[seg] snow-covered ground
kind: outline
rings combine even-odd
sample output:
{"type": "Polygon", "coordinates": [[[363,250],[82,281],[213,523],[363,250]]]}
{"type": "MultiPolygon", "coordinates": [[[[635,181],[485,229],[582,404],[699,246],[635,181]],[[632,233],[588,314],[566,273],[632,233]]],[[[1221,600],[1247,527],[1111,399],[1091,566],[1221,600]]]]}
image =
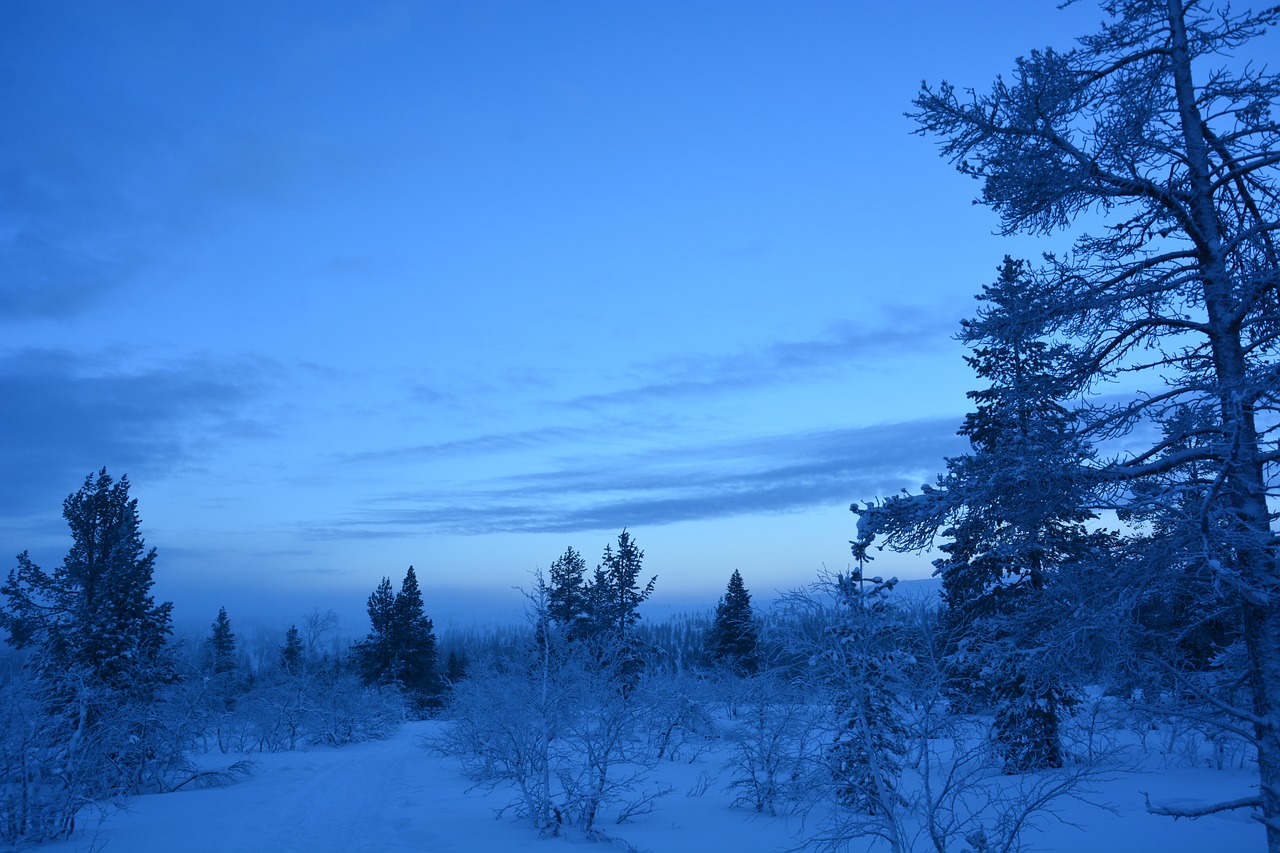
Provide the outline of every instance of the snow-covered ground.
{"type": "MultiPolygon", "coordinates": [[[[663,762],[656,778],[675,789],[652,813],[606,829],[620,844],[597,844],[581,837],[540,839],[523,823],[494,813],[509,800],[504,792],[470,792],[456,761],[423,748],[420,743],[445,723],[432,721],[410,723],[387,741],[257,756],[253,776],[229,787],[133,798],[126,811],[88,822],[78,839],[42,847],[42,853],[173,853],[274,853],[335,851],[501,853],[516,850],[554,851],[627,848],[658,853],[752,853],[796,847],[799,820],[765,818],[730,806],[721,754],[708,750],[693,762],[663,762]]],[[[1123,775],[1097,786],[1094,800],[1112,805],[1119,815],[1078,802],[1062,802],[1059,812],[1071,825],[1058,824],[1023,836],[1028,850],[1100,853],[1229,853],[1264,850],[1263,831],[1245,812],[1175,821],[1144,812],[1142,791],[1164,804],[1195,805],[1246,796],[1254,777],[1244,770],[1179,769],[1123,775]]]]}

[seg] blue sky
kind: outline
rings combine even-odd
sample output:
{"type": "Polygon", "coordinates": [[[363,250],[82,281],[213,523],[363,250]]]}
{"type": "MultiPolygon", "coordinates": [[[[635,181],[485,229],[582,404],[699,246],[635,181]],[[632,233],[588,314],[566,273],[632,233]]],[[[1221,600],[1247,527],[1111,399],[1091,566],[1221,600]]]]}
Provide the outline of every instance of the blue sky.
{"type": "MultiPolygon", "coordinates": [[[[130,475],[149,543],[160,550],[156,590],[198,616],[221,601],[361,602],[379,579],[414,563],[427,593],[510,588],[571,545],[593,560],[625,525],[644,548],[662,598],[713,602],[736,567],[759,597],[847,565],[853,502],[919,485],[964,447],[954,435],[974,383],[951,336],[1006,252],[1027,258],[1065,242],[995,238],[995,217],[970,203],[978,187],[953,171],[903,115],[922,79],[985,87],[1020,54],[1092,29],[1098,9],[1024,0],[977,4],[808,2],[22,3],[0,6],[0,323],[0,391],[7,403],[0,454],[0,552],[29,550],[50,569],[67,547],[60,501],[97,467],[130,475]]],[[[883,557],[883,570],[927,576],[928,558],[883,557]]]]}

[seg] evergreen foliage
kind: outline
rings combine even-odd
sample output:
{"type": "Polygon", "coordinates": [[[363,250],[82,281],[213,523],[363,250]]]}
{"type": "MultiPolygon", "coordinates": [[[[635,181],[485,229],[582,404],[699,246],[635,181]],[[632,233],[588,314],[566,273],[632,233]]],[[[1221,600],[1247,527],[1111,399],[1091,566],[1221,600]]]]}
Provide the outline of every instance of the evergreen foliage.
{"type": "Polygon", "coordinates": [[[435,705],[441,686],[437,669],[438,659],[437,643],[432,622],[426,615],[414,568],[409,566],[399,592],[393,595],[390,579],[385,577],[367,600],[371,629],[366,639],[356,644],[353,650],[362,677],[366,685],[393,684],[402,688],[417,714],[425,713],[435,705]]]}
{"type": "Polygon", "coordinates": [[[9,642],[17,648],[35,647],[37,667],[54,675],[75,669],[86,673],[98,684],[145,698],[174,677],[173,663],[166,641],[171,632],[171,603],[156,604],[151,594],[156,551],[146,549],[141,533],[136,499],[130,498],[127,475],[115,482],[104,467],[96,477],[89,475],[81,488],[64,501],[63,512],[72,536],[72,545],[62,564],[50,575],[33,563],[24,551],[1,589],[8,603],[0,609],[0,624],[9,634],[9,642]]]}
{"type": "MultiPolygon", "coordinates": [[[[1048,618],[1041,612],[1046,588],[1056,574],[1090,557],[1101,534],[1091,536],[1084,523],[1095,516],[1086,506],[1087,492],[1081,485],[1080,464],[1093,454],[1074,429],[1075,417],[1061,402],[1063,352],[1036,337],[1037,327],[1027,320],[1020,324],[965,323],[963,336],[974,352],[966,361],[990,386],[967,394],[976,404],[959,431],[970,440],[971,453],[947,459],[947,473],[919,495],[897,495],[877,505],[853,509],[862,516],[854,552],[865,559],[868,546],[878,534],[892,542],[926,543],[938,532],[948,540],[939,547],[946,557],[933,562],[942,583],[952,647],[949,651],[950,693],[959,710],[996,706],[995,738],[1005,746],[1006,769],[1013,773],[1062,765],[1057,713],[1070,696],[1058,670],[1023,649],[1041,647],[1048,618]]],[[[983,290],[984,316],[1013,309],[1029,285],[1025,263],[1005,257],[996,282],[983,290]]]]}
{"type": "Polygon", "coordinates": [[[145,548],[135,499],[130,498],[128,477],[115,481],[103,469],[63,502],[63,511],[73,542],[61,566],[47,574],[24,552],[1,590],[6,600],[0,611],[0,626],[7,630],[9,644],[31,650],[23,671],[5,690],[4,702],[14,705],[4,717],[6,755],[0,767],[0,839],[24,848],[26,843],[67,836],[75,829],[75,818],[86,804],[149,789],[163,789],[167,776],[185,764],[191,728],[165,719],[163,691],[175,682],[175,662],[168,644],[171,604],[155,604],[151,591],[156,551],[145,548]]]}
{"type": "Polygon", "coordinates": [[[223,606],[211,626],[211,635],[206,641],[206,648],[211,671],[216,675],[232,672],[236,667],[235,654],[236,650],[235,641],[235,635],[232,631],[229,618],[223,606]]]}
{"type": "Polygon", "coordinates": [[[897,692],[897,638],[887,619],[888,595],[897,580],[863,579],[861,568],[835,578],[839,618],[828,629],[833,633],[828,651],[832,659],[828,676],[834,696],[836,713],[840,726],[829,749],[829,762],[834,779],[836,799],[850,810],[874,815],[905,803],[898,789],[906,751],[906,732],[901,720],[903,711],[897,692]]]}
{"type": "MultiPolygon", "coordinates": [[[[920,132],[939,139],[944,156],[982,184],[980,200],[1000,215],[1004,233],[1046,234],[1071,225],[1084,212],[1105,222],[1076,238],[1073,251],[1029,270],[1017,298],[993,304],[965,328],[966,340],[1037,340],[1053,350],[1058,400],[1084,399],[1122,378],[1121,396],[1074,404],[1075,434],[1088,442],[1127,440],[1127,452],[1110,459],[1079,452],[1070,464],[1040,466],[1064,476],[1017,489],[1028,504],[1054,499],[1062,482],[1071,503],[1126,515],[1136,527],[1098,543],[1090,576],[1113,585],[1104,595],[1107,618],[1136,621],[1175,600],[1165,587],[1151,602],[1152,574],[1204,578],[1215,592],[1207,608],[1217,626],[1176,649],[1186,654],[1172,671],[1186,689],[1201,682],[1188,671],[1234,635],[1239,637],[1248,701],[1223,701],[1205,687],[1192,688],[1226,726],[1249,729],[1258,751],[1259,803],[1271,851],[1280,853],[1280,545],[1275,529],[1280,400],[1275,386],[1280,363],[1280,254],[1275,239],[1280,230],[1280,128],[1271,113],[1280,95],[1280,74],[1239,54],[1280,22],[1280,6],[1255,12],[1175,0],[1135,0],[1102,4],[1108,19],[1070,51],[1036,50],[1016,60],[1014,73],[983,90],[924,85],[915,103],[920,132]],[[1145,428],[1154,422],[1165,430],[1153,439],[1145,428]],[[1158,556],[1143,558],[1152,543],[1158,556]]],[[[892,506],[910,523],[880,524],[886,515],[871,507],[860,523],[860,546],[878,531],[893,548],[927,544],[941,519],[955,520],[944,493],[930,491],[892,506]]],[[[1070,515],[1049,513],[1042,516],[1072,526],[1070,515]]]]}
{"type": "Polygon", "coordinates": [[[285,644],[280,650],[280,661],[282,669],[288,674],[295,675],[302,672],[304,664],[304,648],[300,633],[296,625],[291,625],[286,633],[285,644]]]}
{"type": "Polygon", "coordinates": [[[466,677],[469,661],[468,657],[465,652],[460,652],[456,649],[451,649],[447,658],[445,672],[445,677],[448,684],[452,685],[456,684],[466,677]]]}
{"type": "Polygon", "coordinates": [[[597,566],[587,591],[590,631],[593,636],[613,638],[625,643],[633,638],[635,624],[640,618],[638,608],[651,594],[656,582],[656,576],[652,577],[645,586],[641,587],[639,581],[644,553],[625,528],[618,536],[616,552],[610,543],[606,545],[601,563],[597,566]]]}
{"type": "Polygon", "coordinates": [[[747,590],[739,571],[735,569],[728,582],[725,595],[721,597],[716,607],[713,624],[706,638],[707,656],[710,660],[727,666],[741,674],[751,674],[758,670],[757,647],[759,639],[759,628],[752,609],[750,594],[747,590]]]}
{"type": "Polygon", "coordinates": [[[588,589],[585,574],[587,561],[576,551],[570,547],[550,565],[548,580],[548,618],[571,635],[579,633],[589,615],[588,589]]]}

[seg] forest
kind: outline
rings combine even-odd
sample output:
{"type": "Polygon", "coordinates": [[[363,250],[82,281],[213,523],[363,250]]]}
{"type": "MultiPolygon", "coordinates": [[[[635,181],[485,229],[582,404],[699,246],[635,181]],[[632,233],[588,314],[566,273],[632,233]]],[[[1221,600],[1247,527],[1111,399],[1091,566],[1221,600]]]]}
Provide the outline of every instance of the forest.
{"type": "Polygon", "coordinates": [[[1251,794],[1193,803],[1146,800],[1147,812],[1173,820],[1240,814],[1257,823],[1270,853],[1280,853],[1280,574],[1277,518],[1280,313],[1280,126],[1273,115],[1280,77],[1253,60],[1280,7],[1254,12],[1186,0],[1104,2],[1107,22],[1068,51],[1032,50],[985,91],[923,83],[910,114],[947,161],[974,180],[1005,234],[1068,235],[1069,249],[1034,259],[1005,256],[957,334],[976,379],[960,434],[970,443],[929,485],[887,496],[852,496],[851,563],[760,609],[735,570],[714,612],[666,624],[647,624],[641,610],[655,588],[634,535],[624,528],[593,568],[571,547],[525,585],[527,623],[484,635],[437,637],[412,566],[396,588],[389,576],[368,597],[369,634],[337,643],[323,613],[283,631],[272,654],[249,661],[237,649],[232,613],[219,611],[199,645],[173,643],[171,607],[150,595],[158,552],[145,546],[127,477],[95,473],[63,505],[72,543],[62,564],[48,572],[22,553],[3,587],[0,620],[10,646],[0,704],[0,841],[13,847],[73,837],[88,813],[137,795],[237,783],[253,772],[253,755],[388,738],[408,720],[439,721],[422,749],[453,759],[475,790],[502,794],[501,816],[541,836],[613,840],[618,825],[641,820],[673,793],[655,769],[714,751],[732,807],[746,815],[793,820],[792,850],[1010,851],[1028,848],[1028,834],[1118,774],[1178,765],[1247,770],[1251,794]],[[907,597],[874,566],[885,550],[931,557],[941,596],[907,597]]]}

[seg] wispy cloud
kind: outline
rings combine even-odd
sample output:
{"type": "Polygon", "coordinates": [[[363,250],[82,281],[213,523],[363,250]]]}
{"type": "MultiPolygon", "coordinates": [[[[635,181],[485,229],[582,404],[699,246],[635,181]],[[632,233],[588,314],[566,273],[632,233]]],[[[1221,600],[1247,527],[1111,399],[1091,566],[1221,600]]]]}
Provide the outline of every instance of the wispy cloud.
{"type": "Polygon", "coordinates": [[[189,360],[129,371],[103,368],[115,360],[101,354],[95,357],[58,350],[29,349],[0,353],[0,397],[7,401],[8,415],[0,424],[0,512],[11,518],[46,511],[52,495],[58,500],[75,487],[86,474],[105,465],[115,472],[160,477],[189,465],[221,437],[255,427],[243,418],[244,405],[262,389],[266,368],[261,363],[189,360]]]}
{"type": "Polygon", "coordinates": [[[499,532],[561,532],[588,531],[765,513],[791,512],[823,505],[840,505],[916,486],[942,468],[944,457],[963,451],[963,440],[955,435],[957,422],[950,418],[859,428],[810,432],[696,446],[665,448],[616,456],[588,456],[574,459],[555,469],[479,483],[472,489],[397,493],[375,500],[350,517],[310,528],[310,535],[322,538],[391,538],[435,532],[466,535],[499,532]]]}
{"type": "Polygon", "coordinates": [[[386,461],[405,462],[414,460],[447,457],[465,454],[484,454],[522,451],[561,443],[590,435],[594,430],[578,427],[546,427],[540,428],[485,434],[462,439],[389,448],[371,451],[336,454],[337,461],[359,464],[386,461]]]}
{"type": "Polygon", "coordinates": [[[893,352],[924,352],[946,346],[960,318],[934,310],[901,307],[888,322],[879,319],[876,324],[847,322],[831,326],[825,335],[809,340],[778,341],[730,354],[674,357],[639,367],[637,373],[652,380],[635,383],[629,387],[575,397],[562,404],[571,408],[597,409],[616,404],[650,404],[656,400],[681,399],[759,388],[823,374],[893,352]]]}
{"type": "Polygon", "coordinates": [[[128,272],[127,265],[85,249],[77,249],[62,241],[23,231],[8,239],[0,240],[0,317],[11,322],[35,318],[64,318],[84,312],[104,300],[122,284],[128,272]]]}

